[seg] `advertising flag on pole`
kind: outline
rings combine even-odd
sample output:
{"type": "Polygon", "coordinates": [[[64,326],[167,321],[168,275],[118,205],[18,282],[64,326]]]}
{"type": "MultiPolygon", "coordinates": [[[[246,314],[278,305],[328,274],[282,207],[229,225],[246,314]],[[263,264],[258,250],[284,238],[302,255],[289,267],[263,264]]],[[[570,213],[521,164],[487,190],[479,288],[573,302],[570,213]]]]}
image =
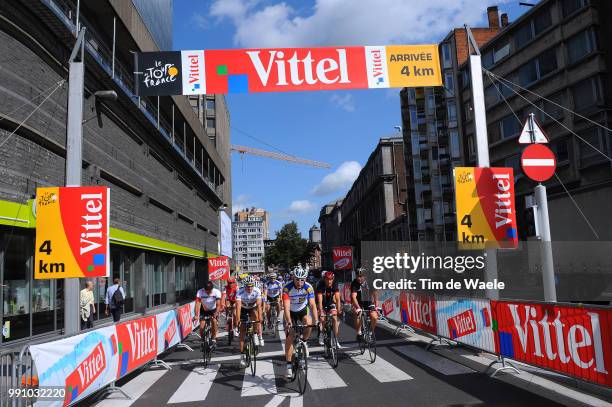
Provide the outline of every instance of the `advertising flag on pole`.
{"type": "Polygon", "coordinates": [[[34,275],[35,279],[107,277],[109,273],[109,230],[110,190],[106,187],[96,186],[92,187],[61,187],[37,188],[36,207],[37,220],[36,227],[35,266],[34,275]]]}
{"type": "Polygon", "coordinates": [[[210,258],[208,260],[209,281],[222,280],[228,280],[230,272],[229,258],[226,256],[220,256],[222,257],[210,258]]]}
{"type": "Polygon", "coordinates": [[[332,256],[333,266],[334,270],[352,270],[353,266],[352,262],[353,258],[353,254],[352,247],[348,246],[344,246],[342,247],[336,247],[332,248],[332,256]]]}

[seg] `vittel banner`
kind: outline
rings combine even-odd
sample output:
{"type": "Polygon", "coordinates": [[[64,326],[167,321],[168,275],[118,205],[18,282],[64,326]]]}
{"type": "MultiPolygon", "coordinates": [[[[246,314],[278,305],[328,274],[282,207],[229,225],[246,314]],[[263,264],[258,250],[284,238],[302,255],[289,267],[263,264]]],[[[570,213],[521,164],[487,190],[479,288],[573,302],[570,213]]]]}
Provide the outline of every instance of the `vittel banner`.
{"type": "Polygon", "coordinates": [[[193,314],[190,303],[180,306],[177,310],[177,317],[180,327],[181,338],[184,339],[192,332],[193,328],[193,322],[192,318],[193,314]]]}
{"type": "Polygon", "coordinates": [[[209,280],[213,281],[218,280],[227,280],[229,277],[230,269],[229,258],[225,256],[220,256],[222,257],[210,258],[208,260],[208,264],[209,280]]]}
{"type": "Polygon", "coordinates": [[[155,358],[158,350],[158,341],[157,320],[156,316],[151,316],[119,324],[116,327],[118,344],[119,362],[117,372],[117,378],[121,378],[138,367],[155,358]]]}
{"type": "Polygon", "coordinates": [[[401,310],[401,322],[420,330],[434,334],[436,333],[436,303],[433,295],[411,291],[402,290],[399,294],[399,298],[401,310]]]}
{"type": "Polygon", "coordinates": [[[334,270],[351,270],[353,267],[352,262],[353,256],[352,247],[348,246],[341,247],[336,247],[332,248],[332,256],[333,266],[334,270]]]}
{"type": "Polygon", "coordinates": [[[136,91],[139,96],[181,94],[214,94],[237,93],[382,88],[393,88],[442,85],[438,49],[437,45],[399,45],[395,46],[373,46],[306,48],[284,48],[159,52],[137,53],[136,91]]]}
{"type": "Polygon", "coordinates": [[[493,323],[490,301],[485,299],[465,299],[443,296],[436,296],[436,306],[437,334],[444,337],[493,353],[497,351],[495,333],[493,327],[493,323]]]}
{"type": "Polygon", "coordinates": [[[510,358],[546,368],[565,374],[608,386],[612,385],[611,371],[612,367],[612,311],[585,307],[562,306],[550,304],[538,304],[501,301],[493,303],[495,318],[499,340],[499,350],[501,355],[510,358]]]}

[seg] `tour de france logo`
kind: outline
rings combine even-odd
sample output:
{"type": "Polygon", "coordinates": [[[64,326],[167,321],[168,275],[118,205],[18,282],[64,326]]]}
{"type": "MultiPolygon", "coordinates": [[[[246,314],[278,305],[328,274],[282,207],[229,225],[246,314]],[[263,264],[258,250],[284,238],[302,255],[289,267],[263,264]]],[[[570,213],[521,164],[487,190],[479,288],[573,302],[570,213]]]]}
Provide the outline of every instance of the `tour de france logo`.
{"type": "Polygon", "coordinates": [[[161,61],[157,60],[153,67],[144,70],[144,75],[143,82],[147,88],[160,86],[161,85],[171,83],[176,81],[179,76],[179,71],[178,67],[174,64],[170,63],[164,63],[161,61]]]}

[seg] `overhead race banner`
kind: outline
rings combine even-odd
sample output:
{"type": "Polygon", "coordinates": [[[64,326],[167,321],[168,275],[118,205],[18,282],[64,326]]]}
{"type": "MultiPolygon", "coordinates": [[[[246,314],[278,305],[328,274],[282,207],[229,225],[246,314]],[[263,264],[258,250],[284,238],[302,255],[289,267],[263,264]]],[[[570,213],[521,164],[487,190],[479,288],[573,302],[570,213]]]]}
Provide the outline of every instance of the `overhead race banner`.
{"type": "Polygon", "coordinates": [[[462,249],[496,248],[517,248],[518,242],[514,188],[514,176],[512,168],[490,168],[456,167],[454,171],[455,182],[458,240],[462,249]]]}
{"type": "Polygon", "coordinates": [[[106,187],[92,186],[94,187],[61,187],[37,188],[36,207],[37,215],[34,278],[39,279],[94,277],[107,277],[109,273],[109,230],[110,190],[106,187]]]}
{"type": "Polygon", "coordinates": [[[276,48],[260,49],[152,52],[139,53],[135,55],[135,72],[136,94],[140,96],[211,94],[356,89],[394,88],[432,86],[442,86],[438,46],[434,45],[406,45],[305,48],[276,48]]]}
{"type": "Polygon", "coordinates": [[[332,256],[333,266],[334,270],[352,270],[352,262],[353,256],[352,247],[348,246],[341,247],[332,247],[332,256]]]}
{"type": "Polygon", "coordinates": [[[232,240],[232,222],[230,217],[224,211],[220,211],[220,229],[221,233],[220,240],[220,254],[231,258],[233,249],[232,240]]]}
{"type": "Polygon", "coordinates": [[[229,277],[229,271],[230,267],[229,262],[229,257],[225,256],[214,258],[208,258],[208,267],[209,279],[210,281],[221,280],[227,280],[229,277]]]}

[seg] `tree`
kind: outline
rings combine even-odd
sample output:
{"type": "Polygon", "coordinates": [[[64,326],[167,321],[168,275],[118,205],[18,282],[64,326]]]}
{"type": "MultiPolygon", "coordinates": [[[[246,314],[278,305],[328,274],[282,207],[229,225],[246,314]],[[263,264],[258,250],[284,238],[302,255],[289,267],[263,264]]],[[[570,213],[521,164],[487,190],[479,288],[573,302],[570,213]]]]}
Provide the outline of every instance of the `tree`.
{"type": "Polygon", "coordinates": [[[306,239],[302,238],[298,230],[296,222],[291,222],[284,225],[281,230],[276,232],[276,237],[275,244],[267,252],[264,257],[265,264],[269,266],[281,266],[288,270],[294,267],[299,263],[305,264],[308,260],[314,248],[309,245],[306,239]]]}

